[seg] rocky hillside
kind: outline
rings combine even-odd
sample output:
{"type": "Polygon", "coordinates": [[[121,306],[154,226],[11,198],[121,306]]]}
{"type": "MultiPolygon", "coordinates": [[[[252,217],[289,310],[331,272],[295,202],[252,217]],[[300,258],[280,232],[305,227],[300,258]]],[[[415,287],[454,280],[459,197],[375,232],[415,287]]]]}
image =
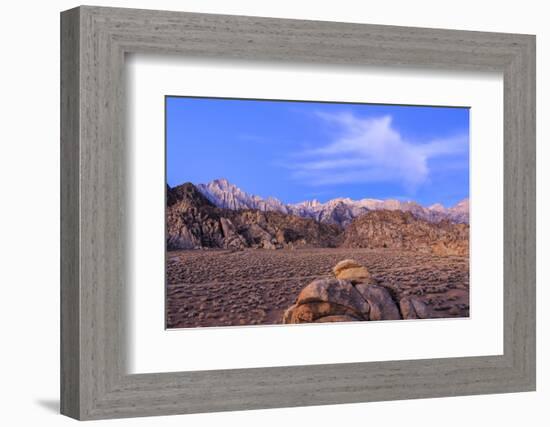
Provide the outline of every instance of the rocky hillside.
{"type": "Polygon", "coordinates": [[[222,248],[239,249],[248,247],[274,249],[288,247],[335,247],[339,245],[343,236],[341,228],[334,225],[322,224],[312,220],[274,211],[264,211],[256,209],[229,209],[217,207],[208,199],[190,182],[174,188],[167,188],[167,243],[168,249],[222,248]]]}
{"type": "MultiPolygon", "coordinates": [[[[189,182],[174,188],[167,188],[167,249],[229,248],[227,249],[258,248],[274,249],[281,248],[316,247],[374,248],[388,248],[414,250],[442,255],[468,255],[469,229],[468,224],[456,224],[447,220],[436,223],[421,219],[409,212],[383,210],[367,211],[361,215],[351,219],[347,227],[276,211],[253,209],[228,209],[215,206],[197,187],[189,182]]],[[[346,210],[334,210],[340,217],[347,214],[346,210]]]]}
{"type": "Polygon", "coordinates": [[[443,221],[436,224],[415,217],[411,212],[391,211],[372,211],[360,217],[354,219],[345,230],[342,246],[349,248],[381,248],[404,249],[425,252],[432,252],[438,255],[468,255],[469,241],[469,226],[465,224],[455,224],[448,221],[443,221]]]}
{"type": "Polygon", "coordinates": [[[390,199],[386,200],[370,199],[353,200],[349,198],[338,198],[322,203],[316,200],[310,200],[294,204],[284,204],[280,200],[271,197],[265,199],[258,196],[249,194],[222,178],[214,180],[209,183],[197,185],[198,190],[217,207],[234,210],[243,209],[256,209],[262,211],[271,211],[294,215],[305,218],[310,218],[323,223],[334,224],[344,227],[348,226],[354,219],[368,212],[378,210],[386,210],[408,212],[412,213],[415,217],[431,222],[436,222],[447,220],[456,223],[469,223],[469,202],[467,198],[453,207],[446,208],[440,204],[424,207],[413,201],[402,201],[390,199]]]}

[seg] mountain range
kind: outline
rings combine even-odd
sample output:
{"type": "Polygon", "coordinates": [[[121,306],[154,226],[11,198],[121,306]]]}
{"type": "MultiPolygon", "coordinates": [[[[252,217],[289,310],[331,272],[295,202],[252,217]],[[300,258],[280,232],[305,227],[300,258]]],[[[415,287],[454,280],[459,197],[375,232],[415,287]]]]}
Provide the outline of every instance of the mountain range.
{"type": "Polygon", "coordinates": [[[324,204],[318,203],[300,204],[300,209],[293,205],[284,205],[274,199],[264,199],[246,194],[226,181],[217,180],[207,189],[211,192],[205,194],[206,188],[186,183],[173,188],[167,187],[166,233],[168,249],[191,249],[222,248],[236,250],[247,248],[279,249],[286,248],[293,249],[307,247],[383,248],[413,250],[441,255],[468,255],[469,224],[451,222],[448,218],[438,222],[428,220],[415,215],[412,210],[401,210],[393,205],[394,209],[354,209],[346,198],[346,205],[340,200],[332,205],[328,202],[324,204]],[[331,213],[319,216],[315,212],[331,213]],[[317,209],[320,205],[326,205],[324,209],[317,209]]]}
{"type": "Polygon", "coordinates": [[[195,186],[211,203],[220,208],[233,210],[248,209],[253,209],[265,212],[269,211],[298,216],[304,218],[310,218],[321,223],[332,224],[347,227],[354,219],[372,211],[383,210],[409,212],[415,217],[434,223],[446,220],[455,223],[469,223],[469,199],[464,199],[452,207],[446,208],[440,204],[435,204],[428,207],[424,207],[413,201],[401,201],[393,199],[383,200],[368,198],[357,200],[346,198],[335,198],[323,203],[315,199],[293,204],[286,204],[275,198],[271,197],[265,198],[247,193],[226,179],[220,178],[205,184],[199,184],[195,186]]]}

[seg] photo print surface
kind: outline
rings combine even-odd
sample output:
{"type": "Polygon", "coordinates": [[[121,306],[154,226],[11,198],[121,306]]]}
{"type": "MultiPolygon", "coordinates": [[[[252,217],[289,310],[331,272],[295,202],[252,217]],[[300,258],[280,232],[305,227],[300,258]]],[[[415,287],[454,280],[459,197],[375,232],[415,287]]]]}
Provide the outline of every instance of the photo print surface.
{"type": "Polygon", "coordinates": [[[324,102],[165,96],[166,190],[166,328],[185,328],[469,317],[469,108],[324,102]]]}

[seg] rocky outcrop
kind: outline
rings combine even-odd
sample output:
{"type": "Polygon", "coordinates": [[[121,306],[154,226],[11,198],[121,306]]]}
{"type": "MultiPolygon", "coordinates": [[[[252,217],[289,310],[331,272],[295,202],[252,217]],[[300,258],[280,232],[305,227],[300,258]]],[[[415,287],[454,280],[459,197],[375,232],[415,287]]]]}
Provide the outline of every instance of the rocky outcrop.
{"type": "Polygon", "coordinates": [[[337,264],[334,268],[335,278],[326,278],[315,280],[302,289],[294,304],[287,309],[283,316],[283,323],[289,324],[296,323],[310,323],[393,320],[401,319],[401,314],[389,291],[385,288],[371,283],[370,276],[366,267],[359,265],[356,261],[347,259],[337,264]],[[354,270],[359,270],[352,280],[337,278],[347,271],[349,273],[354,270]]]}
{"type": "Polygon", "coordinates": [[[336,247],[341,243],[342,229],[337,226],[319,223],[311,219],[302,218],[280,212],[245,209],[241,210],[224,209],[216,206],[190,182],[174,188],[167,187],[167,209],[166,213],[167,229],[167,246],[169,250],[176,249],[224,248],[228,249],[257,248],[271,249],[305,247],[336,247]]]}
{"type": "Polygon", "coordinates": [[[238,249],[246,247],[247,243],[245,239],[238,233],[236,228],[230,219],[223,217],[219,219],[224,238],[224,246],[231,249],[231,248],[238,249]]]}
{"type": "Polygon", "coordinates": [[[455,255],[464,256],[468,255],[469,245],[469,226],[464,224],[455,224],[445,221],[435,224],[419,219],[408,212],[392,211],[373,211],[354,220],[345,230],[342,246],[350,248],[384,248],[413,250],[442,256],[455,255]]]}
{"type": "Polygon", "coordinates": [[[167,208],[166,213],[167,249],[193,249],[205,247],[225,247],[224,235],[218,209],[212,204],[191,184],[186,184],[173,188],[167,188],[167,208]]]}
{"type": "Polygon", "coordinates": [[[374,279],[365,267],[353,260],[347,259],[338,263],[333,269],[334,277],[318,279],[310,283],[303,288],[294,302],[284,313],[281,321],[286,324],[299,323],[310,323],[368,321],[430,319],[468,316],[468,293],[463,289],[452,285],[420,286],[405,291],[396,289],[393,284],[374,279]],[[361,268],[361,274],[349,279],[342,279],[342,272],[350,272],[361,268]]]}
{"type": "Polygon", "coordinates": [[[243,210],[241,211],[230,211],[225,213],[233,222],[250,247],[279,248],[318,247],[336,247],[340,245],[343,231],[339,226],[319,223],[313,220],[277,212],[252,210],[243,210]]]}

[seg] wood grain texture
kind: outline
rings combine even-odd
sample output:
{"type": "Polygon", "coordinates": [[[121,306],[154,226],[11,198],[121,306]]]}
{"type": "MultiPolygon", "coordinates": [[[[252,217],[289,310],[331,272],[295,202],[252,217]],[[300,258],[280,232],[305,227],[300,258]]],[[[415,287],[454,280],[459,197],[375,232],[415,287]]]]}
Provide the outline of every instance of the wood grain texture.
{"type": "Polygon", "coordinates": [[[61,240],[60,244],[61,252],[61,336],[60,342],[61,368],[60,372],[61,398],[61,412],[77,418],[80,412],[80,385],[79,376],[80,370],[79,321],[80,317],[79,292],[79,175],[79,101],[80,91],[78,75],[80,66],[79,59],[79,14],[77,9],[64,13],[61,22],[61,112],[61,131],[60,162],[61,166],[61,240]]]}
{"type": "Polygon", "coordinates": [[[92,419],[297,406],[535,390],[535,38],[527,35],[443,30],[126,9],[82,7],[62,13],[62,90],[61,99],[62,133],[61,147],[62,171],[62,372],[61,385],[62,413],[77,419],[92,419]],[[128,375],[125,368],[126,347],[125,300],[127,277],[126,171],[124,55],[128,53],[174,54],[193,57],[291,62],[297,66],[307,63],[352,67],[370,65],[468,70],[502,71],[504,78],[504,148],[505,165],[504,194],[504,355],[497,356],[209,371],[128,375]]]}

